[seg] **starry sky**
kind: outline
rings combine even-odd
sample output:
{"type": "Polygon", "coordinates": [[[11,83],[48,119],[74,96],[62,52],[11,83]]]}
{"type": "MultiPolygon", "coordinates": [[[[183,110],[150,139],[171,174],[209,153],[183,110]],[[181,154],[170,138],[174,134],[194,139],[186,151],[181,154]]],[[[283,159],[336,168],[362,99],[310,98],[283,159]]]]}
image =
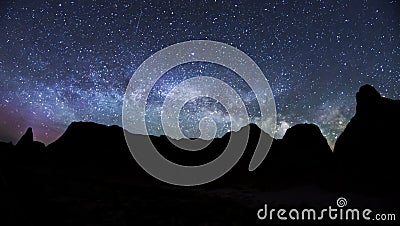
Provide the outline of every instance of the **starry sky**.
{"type": "MultiPolygon", "coordinates": [[[[298,123],[308,122],[318,124],[331,146],[355,112],[355,94],[360,86],[367,83],[371,84],[386,97],[400,99],[400,6],[397,0],[357,1],[293,1],[287,0],[273,1],[111,1],[0,1],[0,140],[16,142],[28,127],[33,127],[35,138],[48,144],[61,135],[72,121],[92,121],[109,125],[121,125],[121,115],[124,93],[131,77],[140,64],[154,53],[172,44],[192,40],[213,40],[234,46],[249,55],[259,66],[268,80],[275,98],[277,114],[278,137],[283,135],[286,129],[298,123]]],[[[149,133],[158,135],[163,133],[158,110],[168,93],[175,86],[186,79],[198,76],[211,76],[222,80],[234,88],[246,104],[251,119],[256,119],[259,112],[252,91],[240,77],[225,67],[205,62],[194,62],[178,66],[165,73],[152,89],[146,108],[149,133]]],[[[199,98],[187,103],[182,110],[181,127],[186,136],[199,137],[198,119],[210,113],[218,126],[217,134],[222,135],[229,127],[226,110],[215,100],[208,98],[199,98]]]]}

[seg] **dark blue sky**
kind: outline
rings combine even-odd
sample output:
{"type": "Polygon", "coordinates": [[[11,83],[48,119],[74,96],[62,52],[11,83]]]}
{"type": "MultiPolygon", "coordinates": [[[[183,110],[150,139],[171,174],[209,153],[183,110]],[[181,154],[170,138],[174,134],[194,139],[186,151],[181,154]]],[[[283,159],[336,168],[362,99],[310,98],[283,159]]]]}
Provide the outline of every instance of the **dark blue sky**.
{"type": "MultiPolygon", "coordinates": [[[[270,83],[277,104],[278,122],[282,134],[288,126],[304,122],[312,122],[318,124],[331,144],[355,112],[355,94],[360,86],[366,83],[372,84],[386,97],[400,99],[400,11],[399,2],[394,0],[384,1],[218,1],[1,1],[0,6],[0,68],[0,140],[15,142],[28,127],[33,127],[36,138],[47,143],[57,139],[72,121],[93,121],[105,124],[121,124],[121,112],[123,96],[127,85],[136,68],[147,58],[157,51],[175,43],[196,39],[203,39],[223,42],[238,48],[249,55],[259,66],[270,83]]],[[[175,68],[165,75],[155,88],[153,97],[149,106],[157,106],[163,98],[162,92],[169,89],[183,79],[196,75],[207,75],[219,78],[228,77],[226,82],[244,95],[252,95],[242,82],[224,68],[204,63],[194,63],[175,68]]],[[[203,109],[212,109],[224,116],[224,110],[213,101],[199,100],[187,105],[186,113],[195,115],[181,124],[189,129],[203,109]]],[[[158,134],[162,133],[154,120],[151,133],[158,134]]],[[[250,101],[248,108],[255,108],[250,101]]]]}

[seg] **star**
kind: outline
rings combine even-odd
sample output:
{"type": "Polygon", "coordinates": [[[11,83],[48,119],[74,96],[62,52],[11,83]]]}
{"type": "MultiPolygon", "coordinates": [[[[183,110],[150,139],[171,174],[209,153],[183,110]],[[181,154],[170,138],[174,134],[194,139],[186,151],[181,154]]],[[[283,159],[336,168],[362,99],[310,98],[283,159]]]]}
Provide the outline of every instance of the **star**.
{"type": "MultiPolygon", "coordinates": [[[[268,1],[264,2],[192,1],[176,4],[168,4],[158,1],[128,2],[97,1],[90,3],[79,1],[54,2],[50,1],[22,1],[2,3],[3,15],[0,19],[0,75],[2,79],[0,86],[0,140],[16,142],[27,127],[33,127],[37,139],[48,144],[61,135],[72,121],[92,121],[109,125],[122,125],[121,112],[124,93],[130,78],[142,62],[156,52],[172,44],[190,40],[213,40],[234,46],[249,55],[263,71],[273,91],[278,113],[278,133],[281,137],[288,127],[305,122],[317,123],[332,146],[355,112],[355,94],[361,85],[368,83],[377,88],[385,97],[400,99],[400,44],[399,3],[395,1],[332,2],[326,1],[268,1]]],[[[207,76],[219,79],[234,89],[244,101],[252,122],[259,120],[260,109],[256,103],[254,93],[240,77],[228,69],[211,63],[195,62],[176,67],[164,74],[151,90],[146,108],[150,134],[159,135],[163,134],[160,109],[168,93],[182,81],[198,76],[207,76]]],[[[216,121],[218,137],[228,132],[231,124],[238,123],[241,119],[233,112],[231,123],[228,113],[222,104],[209,98],[197,98],[186,103],[181,111],[180,124],[187,137],[199,137],[199,123],[204,116],[216,121]]],[[[187,87],[186,92],[196,92],[195,87],[187,87]]],[[[220,92],[210,88],[210,92],[220,92]]]]}

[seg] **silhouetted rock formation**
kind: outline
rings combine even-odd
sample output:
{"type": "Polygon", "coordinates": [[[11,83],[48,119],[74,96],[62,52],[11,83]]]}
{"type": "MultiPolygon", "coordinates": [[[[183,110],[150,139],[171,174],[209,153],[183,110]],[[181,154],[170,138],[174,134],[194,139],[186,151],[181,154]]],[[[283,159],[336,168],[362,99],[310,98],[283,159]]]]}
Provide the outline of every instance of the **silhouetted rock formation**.
{"type": "MultiPolygon", "coordinates": [[[[115,225],[119,223],[128,224],[148,224],[150,218],[154,224],[178,223],[193,225],[196,220],[200,225],[214,224],[225,224],[226,218],[238,225],[249,225],[248,218],[255,215],[259,202],[264,202],[266,195],[270,198],[276,196],[277,204],[281,198],[292,199],[289,203],[293,207],[310,207],[310,196],[303,196],[298,192],[305,188],[311,195],[311,199],[328,199],[342,196],[342,190],[354,190],[344,196],[350,200],[362,199],[360,203],[368,203],[367,208],[371,208],[369,200],[377,200],[378,207],[397,208],[400,200],[396,184],[400,168],[399,159],[399,146],[396,141],[399,137],[400,119],[400,102],[383,98],[372,86],[363,86],[357,94],[357,112],[337,141],[333,154],[317,125],[309,124],[301,124],[290,127],[282,139],[273,139],[262,131],[258,126],[251,124],[236,132],[227,133],[221,138],[214,139],[206,149],[196,152],[186,151],[176,147],[164,136],[127,135],[140,139],[150,139],[161,154],[171,161],[184,165],[197,165],[206,163],[218,157],[224,150],[231,136],[249,130],[250,134],[244,153],[238,162],[227,174],[207,185],[194,188],[183,188],[166,184],[150,176],[134,161],[125,141],[123,129],[117,126],[107,126],[89,122],[73,122],[60,138],[46,147],[42,144],[34,141],[32,129],[28,129],[16,146],[9,143],[0,143],[0,188],[4,188],[5,202],[0,202],[0,210],[13,218],[16,225],[76,225],[80,224],[115,225]],[[273,143],[263,163],[254,172],[249,172],[248,168],[260,136],[264,136],[273,143]],[[386,192],[375,193],[372,199],[365,199],[369,194],[359,195],[360,191],[372,189],[375,185],[374,190],[395,191],[386,196],[386,192]],[[331,184],[341,186],[340,195],[333,190],[337,188],[331,184]]],[[[259,148],[267,148],[265,142],[259,148]]]]}
{"type": "MultiPolygon", "coordinates": [[[[237,132],[227,133],[224,137],[215,139],[203,150],[194,152],[183,150],[171,144],[166,136],[149,136],[153,143],[161,155],[173,162],[184,165],[201,165],[216,159],[224,150],[232,134],[239,133],[246,128],[250,130],[249,140],[242,158],[226,175],[214,182],[219,185],[250,184],[257,186],[276,187],[288,187],[303,184],[324,184],[337,180],[336,184],[340,184],[345,188],[350,185],[367,186],[378,184],[383,187],[394,186],[393,181],[397,177],[399,168],[397,162],[399,157],[397,140],[400,126],[400,102],[382,97],[372,86],[367,85],[360,88],[357,94],[357,112],[337,141],[333,155],[326,140],[317,126],[312,124],[299,124],[288,129],[283,139],[273,140],[269,153],[262,164],[253,172],[248,172],[248,167],[261,134],[271,139],[257,125],[251,124],[237,132]],[[333,166],[333,160],[336,160],[336,172],[333,166]],[[371,177],[376,178],[372,181],[379,183],[371,183],[371,177]]],[[[24,156],[35,155],[39,149],[44,154],[42,159],[55,168],[72,170],[79,172],[98,173],[122,171],[128,169],[145,178],[152,178],[140,168],[133,159],[125,141],[123,130],[117,126],[107,126],[89,122],[73,122],[59,139],[45,148],[43,144],[33,140],[33,132],[30,127],[16,145],[16,150],[24,156]]],[[[131,135],[143,140],[148,138],[143,135],[131,135]]],[[[11,146],[4,144],[0,148],[11,150],[11,146]]]]}
{"type": "Polygon", "coordinates": [[[323,185],[329,177],[332,167],[332,152],[328,144],[326,139],[322,134],[318,126],[311,124],[298,124],[288,129],[285,134],[282,140],[276,140],[273,144],[265,162],[261,168],[267,179],[265,182],[272,186],[288,186],[299,185],[316,184],[323,185]]]}
{"type": "Polygon", "coordinates": [[[47,160],[57,168],[66,168],[77,171],[81,170],[83,173],[82,168],[87,169],[91,173],[96,173],[100,174],[109,171],[116,171],[121,170],[127,167],[137,166],[130,153],[125,141],[122,128],[115,126],[108,126],[90,122],[73,122],[68,127],[64,133],[59,139],[47,146],[47,160]]]}
{"type": "Polygon", "coordinates": [[[399,176],[400,146],[398,142],[400,133],[400,101],[382,97],[371,85],[364,85],[360,89],[356,96],[357,104],[355,115],[348,124],[344,131],[339,137],[336,142],[334,151],[334,155],[338,163],[338,175],[337,182],[343,186],[350,187],[357,190],[379,190],[398,189],[396,178],[399,176]]]}
{"type": "Polygon", "coordinates": [[[249,133],[247,140],[242,134],[243,143],[247,142],[244,153],[236,164],[224,176],[209,184],[220,186],[243,186],[243,185],[255,187],[260,187],[261,184],[266,183],[265,179],[261,172],[260,167],[264,164],[262,163],[254,172],[249,172],[249,165],[255,153],[257,146],[260,142],[260,138],[262,135],[263,140],[261,144],[258,148],[261,148],[260,152],[266,152],[267,147],[265,147],[266,143],[273,143],[274,141],[272,137],[263,131],[255,124],[250,124],[235,132],[230,132],[226,134],[221,138],[216,140],[217,146],[219,151],[224,150],[226,145],[229,141],[231,134],[235,133],[239,133],[244,134],[248,129],[249,133]]]}
{"type": "Polygon", "coordinates": [[[24,135],[23,135],[17,143],[16,146],[19,147],[25,147],[23,146],[29,147],[33,142],[33,135],[32,128],[28,128],[24,135]]]}
{"type": "Polygon", "coordinates": [[[24,135],[23,135],[17,143],[16,146],[17,149],[23,152],[28,155],[36,155],[38,151],[39,152],[44,151],[45,147],[46,146],[42,143],[38,141],[34,141],[32,128],[28,128],[24,135]]]}

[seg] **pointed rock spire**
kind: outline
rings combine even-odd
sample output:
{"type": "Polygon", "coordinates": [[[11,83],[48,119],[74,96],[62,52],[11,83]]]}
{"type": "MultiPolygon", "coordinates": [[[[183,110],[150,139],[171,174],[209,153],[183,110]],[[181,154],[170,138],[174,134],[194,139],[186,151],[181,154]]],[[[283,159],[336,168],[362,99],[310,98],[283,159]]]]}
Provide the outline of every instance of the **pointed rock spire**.
{"type": "Polygon", "coordinates": [[[20,139],[17,143],[16,146],[21,147],[25,147],[31,145],[33,142],[33,133],[32,128],[29,127],[25,133],[20,139]]]}

